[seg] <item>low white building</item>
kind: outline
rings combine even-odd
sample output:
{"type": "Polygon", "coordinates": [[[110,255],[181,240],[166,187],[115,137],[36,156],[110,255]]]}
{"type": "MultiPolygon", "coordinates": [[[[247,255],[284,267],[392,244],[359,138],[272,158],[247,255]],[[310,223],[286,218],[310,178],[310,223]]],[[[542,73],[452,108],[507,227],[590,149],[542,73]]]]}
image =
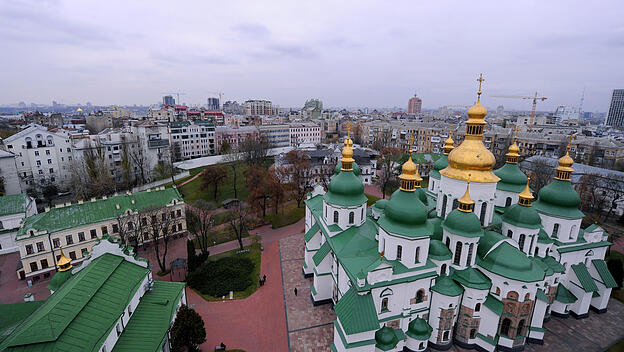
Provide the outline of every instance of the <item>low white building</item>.
{"type": "Polygon", "coordinates": [[[27,217],[37,214],[37,209],[35,200],[25,194],[21,193],[19,194],[6,195],[0,197],[0,255],[19,251],[19,248],[15,241],[15,237],[20,227],[22,220],[27,217]]]}
{"type": "Polygon", "coordinates": [[[22,193],[22,189],[19,180],[15,158],[14,154],[0,149],[0,176],[4,185],[4,194],[17,194],[22,193]]]}
{"type": "Polygon", "coordinates": [[[304,122],[302,123],[294,123],[289,125],[290,133],[290,146],[297,148],[298,146],[306,144],[316,145],[321,143],[321,131],[320,126],[310,122],[304,122]]]}

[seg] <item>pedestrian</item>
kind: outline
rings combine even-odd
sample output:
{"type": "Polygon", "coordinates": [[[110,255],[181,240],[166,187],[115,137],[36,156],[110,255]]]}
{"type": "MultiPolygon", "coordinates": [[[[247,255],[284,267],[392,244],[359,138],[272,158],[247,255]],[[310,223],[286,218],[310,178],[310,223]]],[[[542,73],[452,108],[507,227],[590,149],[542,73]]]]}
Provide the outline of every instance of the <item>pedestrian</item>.
{"type": "Polygon", "coordinates": [[[263,282],[262,279],[259,279],[259,286],[263,286],[263,282]]]}
{"type": "Polygon", "coordinates": [[[295,296],[297,296],[298,292],[297,288],[295,286],[294,291],[295,296]]]}
{"type": "Polygon", "coordinates": [[[266,282],[266,275],[267,274],[263,275],[263,281],[266,282]]]}

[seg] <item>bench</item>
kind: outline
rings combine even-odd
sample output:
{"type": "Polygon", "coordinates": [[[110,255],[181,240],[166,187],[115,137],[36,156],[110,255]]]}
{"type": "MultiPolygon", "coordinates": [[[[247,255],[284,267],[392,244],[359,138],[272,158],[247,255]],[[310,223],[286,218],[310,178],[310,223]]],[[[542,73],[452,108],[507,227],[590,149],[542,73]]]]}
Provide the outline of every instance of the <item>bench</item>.
{"type": "Polygon", "coordinates": [[[226,349],[224,345],[217,345],[214,350],[217,351],[225,351],[226,349]]]}

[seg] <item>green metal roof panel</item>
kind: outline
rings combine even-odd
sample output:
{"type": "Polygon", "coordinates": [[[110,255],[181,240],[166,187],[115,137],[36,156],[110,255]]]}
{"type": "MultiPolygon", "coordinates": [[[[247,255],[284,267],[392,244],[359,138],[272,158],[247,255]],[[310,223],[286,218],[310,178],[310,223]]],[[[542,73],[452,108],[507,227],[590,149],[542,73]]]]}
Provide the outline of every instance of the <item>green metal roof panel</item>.
{"type": "Polygon", "coordinates": [[[341,298],[335,306],[334,309],[344,329],[347,334],[352,334],[379,329],[379,322],[371,293],[359,294],[351,287],[341,298]]]}
{"type": "Polygon", "coordinates": [[[538,199],[532,205],[540,212],[547,214],[565,218],[576,219],[583,218],[584,215],[578,208],[580,204],[580,198],[578,194],[574,189],[569,181],[566,181],[554,179],[552,182],[541,189],[538,195],[538,199]]]}
{"type": "Polygon", "coordinates": [[[571,266],[585,292],[594,292],[599,290],[586,267],[583,263],[579,263],[571,266]]]}
{"type": "Polygon", "coordinates": [[[547,303],[548,303],[548,299],[543,290],[541,289],[537,289],[536,295],[537,299],[538,299],[547,303]]]}
{"type": "Polygon", "coordinates": [[[494,174],[501,179],[497,184],[497,189],[511,192],[518,193],[522,192],[526,185],[527,181],[527,177],[519,168],[518,164],[512,163],[506,163],[500,168],[494,171],[494,174]]]}
{"type": "Polygon", "coordinates": [[[380,217],[378,221],[379,226],[383,228],[387,232],[413,238],[429,236],[432,232],[427,223],[427,209],[418,195],[421,193],[404,191],[400,189],[393,193],[385,207],[384,212],[380,217]]]}
{"type": "Polygon", "coordinates": [[[319,226],[318,223],[315,223],[308,231],[304,236],[305,242],[309,242],[313,237],[319,230],[319,226]]]}
{"type": "Polygon", "coordinates": [[[341,171],[336,175],[332,176],[327,192],[324,196],[324,199],[327,203],[342,206],[354,206],[361,205],[367,202],[368,198],[364,195],[364,186],[360,178],[351,171],[341,171]]]}
{"type": "Polygon", "coordinates": [[[606,241],[605,241],[586,243],[583,239],[583,244],[570,246],[561,248],[561,247],[557,248],[557,251],[562,254],[565,253],[590,249],[609,246],[613,243],[606,241]]]}
{"type": "Polygon", "coordinates": [[[554,257],[551,256],[547,256],[543,258],[537,257],[540,260],[544,263],[555,272],[560,273],[565,273],[565,267],[554,258],[554,257]]]}
{"type": "Polygon", "coordinates": [[[483,230],[479,218],[472,212],[464,212],[457,209],[453,209],[442,223],[442,227],[453,234],[464,237],[470,238],[483,236],[483,230]]]}
{"type": "Polygon", "coordinates": [[[176,313],[178,305],[185,287],[184,283],[160,281],[155,281],[151,290],[144,295],[132,315],[131,319],[116,343],[113,350],[115,352],[121,352],[144,351],[148,352],[157,351],[163,344],[171,322],[176,313]]]}
{"type": "Polygon", "coordinates": [[[542,243],[554,243],[553,241],[548,235],[543,228],[541,228],[538,234],[538,237],[537,242],[542,243]]]}
{"type": "Polygon", "coordinates": [[[431,287],[431,290],[439,293],[446,296],[455,297],[461,295],[465,289],[453,281],[448,275],[444,275],[437,278],[435,285],[431,287]]]}
{"type": "Polygon", "coordinates": [[[31,302],[25,302],[13,304],[0,304],[0,322],[0,344],[9,336],[13,333],[13,332],[21,323],[25,319],[29,316],[46,301],[33,301],[31,302]]]}
{"type": "Polygon", "coordinates": [[[431,335],[433,328],[422,318],[418,317],[411,321],[408,326],[407,336],[414,338],[418,340],[427,340],[431,335]]]}
{"type": "Polygon", "coordinates": [[[493,231],[485,231],[484,235],[479,241],[477,251],[478,256],[484,257],[492,247],[494,247],[498,242],[504,241],[509,238],[497,232],[493,231]]]}
{"type": "Polygon", "coordinates": [[[462,270],[455,270],[452,275],[454,280],[467,287],[478,289],[489,289],[492,285],[490,280],[486,276],[476,269],[472,267],[467,268],[462,270]]]}
{"type": "Polygon", "coordinates": [[[518,226],[524,228],[532,229],[536,229],[541,228],[541,219],[537,211],[531,206],[524,206],[519,204],[515,204],[506,209],[502,217],[502,220],[507,223],[518,226]]]}
{"type": "Polygon", "coordinates": [[[312,258],[315,264],[315,265],[319,265],[324,258],[326,257],[329,252],[331,248],[328,241],[326,241],[321,246],[318,251],[314,254],[313,258],[312,258]]]}
{"type": "Polygon", "coordinates": [[[616,281],[611,274],[605,261],[600,259],[594,259],[592,261],[604,285],[608,288],[614,288],[619,286],[616,281]]]}
{"type": "Polygon", "coordinates": [[[149,269],[126,261],[121,257],[110,254],[104,254],[94,260],[70,279],[57,291],[47,299],[43,305],[27,318],[16,333],[10,336],[0,348],[5,347],[9,350],[31,351],[52,350],[97,350],[113,327],[131,298],[149,272],[149,269]]]}
{"type": "Polygon", "coordinates": [[[323,196],[319,194],[311,198],[305,200],[304,202],[313,213],[315,213],[320,216],[322,214],[321,209],[322,211],[323,201],[323,196]]]}
{"type": "Polygon", "coordinates": [[[490,294],[489,293],[483,305],[489,309],[498,316],[502,316],[503,308],[504,304],[490,294]]]}
{"type": "Polygon", "coordinates": [[[452,254],[448,247],[441,241],[431,239],[429,245],[429,255],[428,253],[429,258],[437,260],[447,260],[452,258],[452,254]]]}
{"type": "Polygon", "coordinates": [[[491,272],[507,278],[524,282],[533,282],[543,280],[545,276],[545,272],[543,268],[535,263],[533,259],[528,257],[522,252],[507,242],[503,242],[490,252],[484,258],[477,256],[477,262],[480,267],[491,272]]]}
{"type": "Polygon", "coordinates": [[[81,204],[74,204],[60,208],[53,208],[46,212],[38,214],[25,218],[24,224],[18,232],[18,237],[24,235],[31,229],[38,231],[44,230],[51,233],[95,223],[115,218],[128,210],[136,211],[140,211],[152,206],[163,207],[175,200],[180,203],[184,201],[176,188],[167,188],[164,190],[155,190],[136,193],[129,195],[125,194],[104,199],[99,199],[95,201],[87,201],[81,204]]]}
{"type": "Polygon", "coordinates": [[[558,287],[555,299],[560,302],[565,304],[569,304],[573,303],[577,301],[577,297],[573,294],[564,286],[560,283],[558,287]]]}
{"type": "Polygon", "coordinates": [[[13,214],[24,213],[26,209],[25,210],[26,204],[26,194],[14,194],[12,195],[6,195],[0,197],[0,216],[12,215],[13,214]]]}

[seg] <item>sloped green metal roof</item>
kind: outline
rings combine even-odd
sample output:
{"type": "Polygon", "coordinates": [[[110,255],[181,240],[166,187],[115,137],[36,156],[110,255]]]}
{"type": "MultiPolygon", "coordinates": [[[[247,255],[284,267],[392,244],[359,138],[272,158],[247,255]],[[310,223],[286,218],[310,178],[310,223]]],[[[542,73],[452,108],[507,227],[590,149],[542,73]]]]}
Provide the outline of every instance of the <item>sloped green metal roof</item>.
{"type": "Polygon", "coordinates": [[[321,246],[318,251],[314,254],[312,259],[316,265],[319,265],[329,252],[331,248],[328,241],[325,241],[321,246]]]}
{"type": "Polygon", "coordinates": [[[547,303],[548,303],[548,299],[543,290],[541,289],[537,289],[536,295],[537,299],[541,300],[547,303]]]}
{"type": "Polygon", "coordinates": [[[583,263],[578,263],[580,264],[570,265],[576,275],[583,289],[587,292],[594,292],[599,290],[586,267],[583,263]]]}
{"type": "Polygon", "coordinates": [[[25,302],[13,304],[0,304],[0,321],[0,345],[21,323],[25,319],[30,315],[44,303],[44,301],[33,301],[31,302],[25,302]]]}
{"type": "Polygon", "coordinates": [[[478,256],[484,257],[492,247],[498,243],[509,239],[505,236],[497,232],[493,231],[485,231],[484,235],[479,241],[477,252],[478,256]]]}
{"type": "Polygon", "coordinates": [[[519,204],[515,204],[506,209],[506,210],[502,216],[502,221],[514,225],[524,228],[533,229],[537,229],[541,227],[541,219],[537,211],[531,206],[524,206],[519,204]]]}
{"type": "Polygon", "coordinates": [[[600,259],[594,259],[592,261],[604,285],[608,288],[614,288],[619,286],[616,281],[611,274],[605,261],[600,259]]]}
{"type": "Polygon", "coordinates": [[[350,288],[341,298],[335,306],[334,309],[346,334],[353,334],[368,331],[379,329],[379,323],[372,296],[369,292],[361,295],[356,292],[353,288],[350,288]]]}
{"type": "Polygon", "coordinates": [[[452,254],[448,247],[440,240],[430,240],[429,247],[429,252],[428,254],[429,258],[437,260],[446,260],[452,258],[452,254]]]}
{"type": "Polygon", "coordinates": [[[524,253],[507,242],[503,242],[490,252],[483,258],[477,256],[477,262],[480,267],[491,272],[507,278],[524,282],[533,282],[543,280],[545,276],[545,272],[543,268],[535,263],[534,259],[530,258],[524,253]]]}
{"type": "Polygon", "coordinates": [[[113,350],[115,352],[126,352],[143,351],[148,352],[159,351],[162,347],[167,333],[173,318],[185,287],[184,283],[160,281],[155,281],[151,291],[147,292],[142,298],[132,315],[131,319],[116,343],[113,350]]]}
{"type": "Polygon", "coordinates": [[[519,168],[518,164],[510,163],[505,163],[502,167],[494,171],[494,174],[501,179],[497,184],[497,189],[499,190],[508,191],[516,193],[522,192],[526,185],[527,181],[527,177],[519,168]]]}
{"type": "Polygon", "coordinates": [[[112,197],[105,199],[100,199],[93,201],[87,201],[81,204],[74,204],[60,208],[53,208],[46,212],[37,214],[26,218],[24,224],[17,233],[18,240],[31,229],[38,231],[45,231],[52,233],[67,229],[74,228],[107,220],[114,219],[128,210],[139,211],[153,206],[158,207],[162,207],[170,203],[174,200],[178,202],[184,201],[176,188],[167,188],[164,190],[157,190],[140,192],[129,195],[125,194],[112,197]]]}
{"type": "Polygon", "coordinates": [[[594,223],[585,229],[584,228],[585,232],[593,232],[597,230],[602,230],[602,228],[598,225],[594,223]]]}
{"type": "Polygon", "coordinates": [[[305,242],[309,242],[315,234],[319,231],[319,227],[318,223],[316,223],[312,226],[311,226],[304,236],[305,242]]]}
{"type": "Polygon", "coordinates": [[[316,212],[318,212],[322,210],[323,202],[323,196],[319,194],[318,194],[313,197],[305,200],[304,199],[304,203],[309,207],[311,211],[316,212]]]}
{"type": "Polygon", "coordinates": [[[425,206],[419,198],[416,192],[410,192],[399,189],[393,193],[388,202],[383,213],[377,222],[384,230],[390,233],[412,238],[429,236],[432,232],[427,223],[427,210],[425,206]]]}
{"type": "Polygon", "coordinates": [[[577,297],[573,294],[564,286],[560,283],[558,287],[555,299],[556,300],[562,303],[567,304],[573,303],[577,301],[577,297]]]}
{"type": "Polygon", "coordinates": [[[111,254],[104,254],[94,260],[70,279],[57,291],[46,300],[44,304],[25,320],[16,332],[10,336],[0,346],[0,350],[15,351],[55,351],[98,350],[134,294],[150,270],[129,262],[118,256],[111,254]]]}
{"type": "Polygon", "coordinates": [[[368,198],[364,195],[364,186],[360,178],[351,171],[339,171],[341,172],[331,177],[331,180],[327,192],[324,196],[324,199],[327,203],[342,206],[354,206],[361,205],[367,202],[368,198]]]}
{"type": "Polygon", "coordinates": [[[470,238],[483,236],[483,230],[479,218],[472,212],[464,212],[457,209],[453,209],[442,223],[442,227],[453,234],[464,237],[470,238]]]}
{"type": "Polygon", "coordinates": [[[452,275],[454,280],[467,287],[478,289],[489,289],[492,285],[490,280],[482,273],[476,269],[472,267],[467,268],[462,270],[455,270],[452,275]]]}
{"type": "Polygon", "coordinates": [[[26,194],[16,194],[10,195],[0,196],[0,216],[12,215],[13,214],[24,213],[26,204],[26,194]]]}
{"type": "Polygon", "coordinates": [[[429,176],[431,178],[438,179],[438,181],[441,177],[439,171],[447,167],[448,167],[448,156],[443,154],[439,156],[438,160],[436,160],[433,166],[433,169],[430,171],[429,176]]]}
{"type": "Polygon", "coordinates": [[[407,335],[418,340],[427,340],[431,336],[432,328],[423,318],[417,317],[409,323],[408,328],[407,335]]]}
{"type": "Polygon", "coordinates": [[[565,273],[565,267],[554,258],[555,257],[549,256],[547,256],[543,258],[537,257],[536,258],[540,260],[555,272],[560,273],[565,273]]]}
{"type": "Polygon", "coordinates": [[[547,214],[565,218],[576,219],[583,218],[584,215],[578,208],[580,204],[580,198],[578,194],[574,189],[569,181],[566,181],[554,179],[552,182],[541,189],[538,195],[538,199],[532,205],[540,212],[547,214]]]}
{"type": "Polygon", "coordinates": [[[375,348],[384,351],[389,351],[395,348],[395,347],[399,341],[394,329],[385,325],[375,332],[375,342],[376,340],[375,348]]]}
{"type": "Polygon", "coordinates": [[[494,297],[490,294],[489,293],[483,305],[489,309],[498,316],[502,316],[501,315],[503,311],[503,303],[494,297]]]}
{"type": "Polygon", "coordinates": [[[570,252],[583,250],[596,248],[609,246],[613,243],[607,241],[593,242],[588,243],[584,241],[581,237],[580,241],[575,242],[577,243],[581,243],[579,245],[575,245],[564,247],[558,247],[557,250],[560,253],[566,253],[570,252]]]}
{"type": "Polygon", "coordinates": [[[437,278],[435,285],[431,287],[431,290],[439,293],[446,296],[455,297],[463,293],[464,289],[454,281],[448,275],[444,275],[437,278]]]}
{"type": "Polygon", "coordinates": [[[548,235],[543,228],[541,228],[538,234],[538,237],[537,242],[542,243],[554,243],[553,241],[548,235]]]}

